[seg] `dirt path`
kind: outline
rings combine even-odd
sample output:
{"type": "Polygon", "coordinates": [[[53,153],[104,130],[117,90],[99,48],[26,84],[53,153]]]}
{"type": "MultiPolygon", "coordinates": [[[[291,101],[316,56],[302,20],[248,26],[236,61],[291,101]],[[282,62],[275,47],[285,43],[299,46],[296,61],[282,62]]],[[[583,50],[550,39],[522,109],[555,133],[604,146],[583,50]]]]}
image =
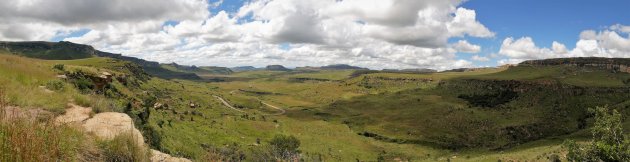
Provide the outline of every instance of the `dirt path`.
{"type": "Polygon", "coordinates": [[[279,110],[280,112],[272,114],[265,114],[268,115],[274,116],[281,115],[282,115],[286,113],[286,110],[283,109],[273,105],[267,103],[259,99],[258,99],[261,103],[269,107],[279,110]]]}
{"type": "MultiPolygon", "coordinates": [[[[277,110],[279,111],[278,113],[268,114],[263,114],[269,116],[273,116],[282,115],[286,113],[286,110],[285,110],[281,108],[267,103],[257,98],[257,100],[261,102],[263,104],[267,106],[277,110]]],[[[215,97],[221,101],[224,105],[230,108],[238,111],[241,112],[245,113],[245,112],[239,109],[235,108],[228,103],[227,101],[222,98],[218,96],[214,95],[214,97],[215,97]]],[[[237,90],[233,90],[228,93],[232,94],[235,94],[238,90],[237,88],[237,90]]]]}
{"type": "Polygon", "coordinates": [[[245,113],[245,112],[241,110],[236,108],[231,105],[225,100],[223,98],[219,96],[213,95],[213,96],[219,100],[226,106],[227,106],[227,107],[240,112],[245,113]]]}

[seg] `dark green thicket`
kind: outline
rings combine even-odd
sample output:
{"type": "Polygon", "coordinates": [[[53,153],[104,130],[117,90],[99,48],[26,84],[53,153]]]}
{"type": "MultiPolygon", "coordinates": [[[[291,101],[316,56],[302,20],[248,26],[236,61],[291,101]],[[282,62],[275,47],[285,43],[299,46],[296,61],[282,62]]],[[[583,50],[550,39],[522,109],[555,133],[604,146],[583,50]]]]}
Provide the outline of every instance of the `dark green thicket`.
{"type": "Polygon", "coordinates": [[[369,132],[376,135],[372,138],[393,142],[427,144],[450,149],[474,148],[503,149],[544,138],[569,134],[580,131],[588,126],[589,112],[583,107],[591,107],[608,104],[617,107],[630,97],[630,89],[622,87],[584,87],[569,85],[551,80],[506,80],[454,79],[441,82],[436,88],[412,90],[357,97],[349,100],[342,100],[327,106],[321,114],[336,114],[323,119],[336,120],[344,123],[359,132],[369,132]],[[366,130],[365,126],[373,126],[373,124],[385,125],[384,130],[366,130]],[[403,134],[399,132],[408,132],[403,134]]]}

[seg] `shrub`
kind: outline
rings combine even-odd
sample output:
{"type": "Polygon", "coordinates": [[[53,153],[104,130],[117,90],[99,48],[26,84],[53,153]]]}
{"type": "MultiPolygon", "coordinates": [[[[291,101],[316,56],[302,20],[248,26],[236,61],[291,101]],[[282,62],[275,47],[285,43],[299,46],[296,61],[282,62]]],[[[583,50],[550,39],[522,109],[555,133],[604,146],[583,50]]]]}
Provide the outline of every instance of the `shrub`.
{"type": "Polygon", "coordinates": [[[63,90],[65,86],[64,82],[59,80],[50,80],[52,81],[48,81],[45,86],[47,89],[57,91],[63,90]]]}
{"type": "Polygon", "coordinates": [[[57,64],[53,66],[53,69],[58,69],[56,70],[64,71],[65,67],[64,69],[64,64],[57,64]]]}
{"type": "Polygon", "coordinates": [[[282,135],[276,135],[270,142],[271,147],[274,155],[279,158],[281,159],[288,160],[294,159],[299,156],[300,151],[298,150],[300,145],[300,141],[295,137],[291,135],[290,136],[282,135]]]}
{"type": "Polygon", "coordinates": [[[608,107],[598,107],[589,110],[595,114],[595,122],[592,131],[593,138],[590,143],[585,145],[576,143],[575,141],[566,141],[564,147],[568,150],[567,157],[568,161],[630,161],[630,141],[626,134],[624,134],[621,121],[621,114],[614,110],[610,113],[608,107]]]}
{"type": "Polygon", "coordinates": [[[74,82],[75,86],[84,93],[86,93],[90,92],[94,89],[95,85],[94,84],[90,79],[84,78],[77,78],[74,82]]]}
{"type": "Polygon", "coordinates": [[[139,146],[137,142],[132,133],[126,133],[117,136],[110,140],[104,140],[99,142],[99,147],[103,152],[103,156],[105,161],[118,162],[146,162],[150,161],[150,156],[151,154],[149,149],[143,146],[139,146]]]}
{"type": "Polygon", "coordinates": [[[88,96],[79,94],[74,94],[73,97],[74,103],[75,103],[80,106],[87,107],[93,106],[92,105],[91,99],[88,96]]]}
{"type": "MultiPolygon", "coordinates": [[[[207,152],[208,151],[205,155],[201,157],[200,161],[244,161],[245,159],[245,154],[240,148],[238,144],[234,143],[234,144],[226,146],[221,148],[213,147],[206,148],[207,152]]],[[[264,161],[259,159],[257,160],[254,161],[264,161]]]]}

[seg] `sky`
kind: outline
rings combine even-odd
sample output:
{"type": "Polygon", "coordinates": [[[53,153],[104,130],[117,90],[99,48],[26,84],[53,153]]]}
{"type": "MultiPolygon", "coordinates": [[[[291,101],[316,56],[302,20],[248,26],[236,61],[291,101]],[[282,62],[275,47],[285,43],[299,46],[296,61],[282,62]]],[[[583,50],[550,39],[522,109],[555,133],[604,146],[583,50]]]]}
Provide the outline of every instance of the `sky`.
{"type": "Polygon", "coordinates": [[[334,64],[346,64],[377,69],[428,68],[442,70],[457,68],[486,67],[518,63],[525,60],[566,57],[630,57],[630,16],[627,12],[630,1],[622,0],[552,0],[326,0],[2,0],[0,7],[0,41],[67,41],[91,45],[100,50],[166,63],[175,62],[179,64],[203,66],[254,66],[261,67],[272,64],[280,64],[288,67],[319,66],[334,64]]]}

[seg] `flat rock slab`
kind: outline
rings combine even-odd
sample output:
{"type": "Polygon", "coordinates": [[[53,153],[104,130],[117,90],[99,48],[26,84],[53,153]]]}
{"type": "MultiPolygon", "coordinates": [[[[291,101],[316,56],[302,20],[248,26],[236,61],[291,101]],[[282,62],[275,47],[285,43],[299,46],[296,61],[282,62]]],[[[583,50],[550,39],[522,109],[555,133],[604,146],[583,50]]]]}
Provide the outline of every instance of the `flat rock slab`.
{"type": "Polygon", "coordinates": [[[55,118],[55,123],[58,124],[80,123],[90,118],[90,114],[92,111],[92,109],[88,107],[87,108],[72,104],[69,104],[70,108],[66,109],[65,115],[61,115],[55,118]]]}
{"type": "Polygon", "coordinates": [[[181,158],[173,157],[171,155],[160,152],[161,151],[151,149],[152,154],[151,161],[154,162],[193,162],[190,160],[185,158],[181,158]]]}

